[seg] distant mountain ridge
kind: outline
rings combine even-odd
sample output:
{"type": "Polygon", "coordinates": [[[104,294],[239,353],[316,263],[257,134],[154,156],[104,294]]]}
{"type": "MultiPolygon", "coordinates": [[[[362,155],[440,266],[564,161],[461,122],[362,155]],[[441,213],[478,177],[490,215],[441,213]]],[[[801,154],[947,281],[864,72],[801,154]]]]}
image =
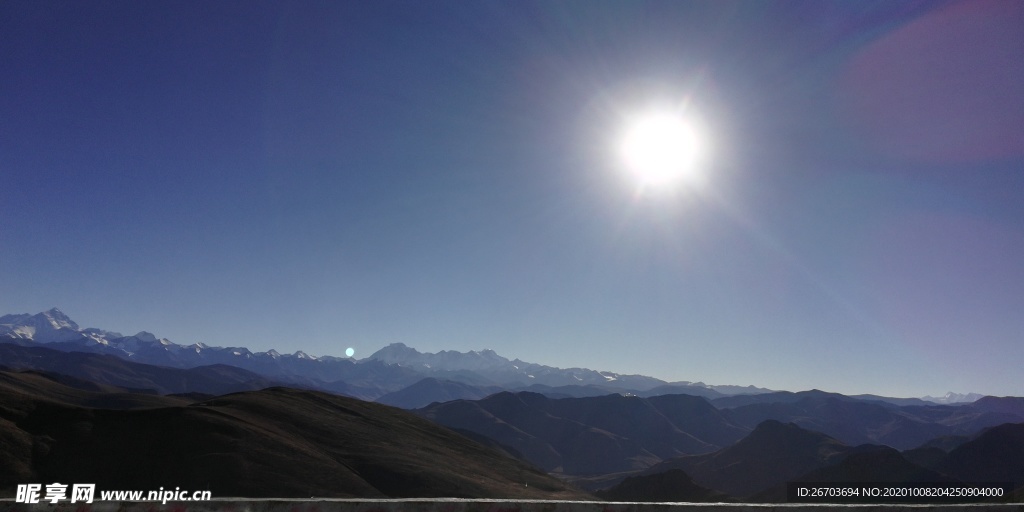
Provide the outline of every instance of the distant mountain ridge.
{"type": "MultiPolygon", "coordinates": [[[[127,336],[114,331],[81,327],[57,307],[37,314],[10,314],[0,317],[0,342],[28,345],[42,344],[56,350],[83,351],[112,355],[129,361],[176,368],[190,368],[220,364],[235,366],[285,383],[343,394],[367,400],[374,400],[413,385],[425,378],[455,382],[482,389],[535,390],[553,396],[592,396],[603,393],[618,393],[645,396],[682,393],[713,399],[732,397],[739,403],[747,403],[772,390],[753,386],[709,385],[702,382],[671,382],[643,375],[628,375],[582,368],[560,368],[506,358],[489,349],[480,351],[423,353],[402,343],[393,343],[362,360],[327,355],[316,357],[300,351],[285,355],[273,349],[256,353],[245,347],[217,347],[199,343],[181,345],[146,331],[127,336]]],[[[982,397],[977,393],[959,394],[951,392],[942,397],[891,398],[862,395],[857,398],[901,405],[923,405],[920,401],[945,404],[969,403],[982,397]]],[[[444,399],[479,397],[479,392],[464,387],[460,394],[453,395],[450,386],[432,386],[439,394],[432,396],[421,388],[414,400],[404,402],[403,407],[413,408],[444,399]]]]}
{"type": "Polygon", "coordinates": [[[850,451],[851,447],[827,435],[801,428],[791,423],[782,423],[772,420],[767,420],[757,425],[750,433],[734,444],[712,453],[673,458],[648,469],[644,474],[651,475],[674,469],[681,469],[691,476],[697,484],[738,497],[747,496],[778,483],[795,478],[810,471],[836,463],[850,451]]]}
{"type": "Polygon", "coordinates": [[[967,434],[982,428],[1008,422],[1024,422],[1024,399],[1012,397],[986,397],[972,404],[943,405],[930,403],[923,405],[898,405],[873,399],[869,400],[815,390],[794,393],[786,392],[770,393],[752,396],[734,396],[711,400],[735,425],[751,428],[768,419],[793,423],[807,429],[824,433],[852,445],[868,443],[883,444],[902,450],[915,448],[926,440],[942,436],[967,434]]]}
{"type": "Polygon", "coordinates": [[[921,398],[923,400],[941,404],[972,403],[985,396],[977,393],[968,393],[964,394],[949,392],[941,397],[926,396],[921,398]]]}
{"type": "MultiPolygon", "coordinates": [[[[465,423],[455,434],[416,420],[410,412],[312,391],[277,387],[213,397],[193,394],[160,396],[143,390],[111,384],[111,376],[132,387],[163,372],[165,379],[215,367],[185,370],[131,363],[109,356],[0,344],[0,359],[68,359],[68,367],[97,382],[52,372],[0,370],[0,438],[0,458],[9,462],[0,473],[8,493],[17,481],[95,480],[107,487],[151,487],[167,482],[241,496],[426,496],[587,498],[559,481],[594,491],[607,500],[785,502],[785,482],[1008,482],[1020,492],[1024,483],[1024,421],[995,424],[966,435],[930,439],[913,450],[901,451],[875,444],[857,445],[795,424],[768,419],[749,430],[728,424],[737,409],[716,409],[705,397],[667,395],[645,398],[615,394],[588,398],[551,399],[535,393],[498,393],[479,401],[457,400],[416,411],[443,424],[465,423]],[[538,464],[560,475],[556,481],[514,459],[538,460],[538,464]],[[488,424],[486,437],[472,431],[488,424]]],[[[973,414],[1012,415],[1021,410],[1023,398],[989,397],[969,406],[932,405],[925,415],[951,414],[940,422],[973,414]]],[[[880,407],[875,402],[809,391],[783,405],[823,399],[880,407]]],[[[918,410],[920,406],[888,406],[886,410],[918,410]]]]}
{"type": "Polygon", "coordinates": [[[596,397],[551,399],[541,394],[526,392],[502,392],[477,401],[461,400],[435,404],[415,412],[424,417],[451,428],[471,431],[491,438],[518,451],[529,461],[545,470],[570,475],[589,475],[641,470],[668,458],[686,454],[706,453],[732,443],[746,435],[750,430],[732,424],[704,398],[684,395],[669,395],[647,398],[614,394],[596,397]]]}
{"type": "Polygon", "coordinates": [[[243,391],[253,391],[280,384],[253,372],[229,365],[213,365],[183,369],[137,363],[105,354],[58,351],[44,346],[22,346],[10,344],[0,344],[0,368],[8,367],[23,370],[50,372],[104,385],[114,386],[159,395],[187,393],[200,393],[214,395],[243,391]]]}
{"type": "MultiPolygon", "coordinates": [[[[422,353],[402,343],[392,343],[371,355],[366,359],[413,368],[419,372],[439,378],[458,381],[459,372],[476,372],[490,381],[482,384],[499,385],[506,388],[536,385],[555,387],[574,386],[598,386],[612,390],[646,391],[665,386],[686,386],[715,391],[716,386],[709,386],[702,383],[681,382],[671,383],[652,377],[640,375],[627,375],[606,371],[599,371],[583,368],[560,368],[527,362],[517,359],[511,360],[499,355],[494,350],[470,351],[465,353],[454,351],[443,351],[436,353],[422,353]]],[[[756,387],[720,386],[735,391],[750,393],[766,392],[771,390],[756,387]]]]}
{"type": "Polygon", "coordinates": [[[492,350],[457,352],[422,353],[401,343],[394,343],[361,360],[331,356],[315,357],[300,351],[285,355],[274,350],[254,352],[244,347],[215,347],[200,343],[181,345],[144,331],[128,336],[112,331],[81,327],[58,308],[35,314],[11,314],[0,317],[0,341],[27,346],[40,345],[62,351],[83,351],[116,356],[129,361],[176,368],[189,368],[219,364],[232,365],[282,382],[373,400],[412,385],[425,378],[432,378],[486,388],[521,389],[533,386],[556,388],[574,386],[603,390],[607,393],[646,394],[654,389],[660,394],[668,392],[683,392],[711,397],[740,393],[757,393],[771,390],[749,386],[711,386],[700,383],[682,382],[672,383],[642,375],[627,375],[581,368],[564,369],[502,357],[492,350]]]}
{"type": "Polygon", "coordinates": [[[766,420],[755,427],[751,433],[734,444],[712,453],[678,457],[666,460],[644,471],[632,475],[608,490],[596,492],[600,496],[615,496],[627,500],[646,501],[643,496],[681,494],[683,499],[698,501],[718,500],[715,491],[750,502],[785,502],[787,482],[882,482],[895,483],[918,482],[938,483],[969,482],[994,482],[1009,483],[1017,489],[1024,481],[1024,423],[1008,423],[984,429],[971,440],[947,450],[940,449],[937,457],[930,463],[915,462],[905,453],[886,446],[870,444],[850,445],[832,437],[788,423],[766,420]]]}
{"type": "MultiPolygon", "coordinates": [[[[593,490],[614,484],[616,479],[597,475],[627,475],[684,455],[695,457],[718,450],[739,449],[735,443],[757,430],[763,439],[786,440],[786,435],[813,431],[817,439],[827,438],[846,446],[886,446],[905,451],[908,461],[927,465],[944,457],[946,452],[980,430],[1002,424],[1024,422],[1024,399],[1013,397],[988,397],[968,405],[896,405],[813,390],[805,392],[765,394],[766,400],[730,408],[717,405],[721,400],[678,394],[663,395],[646,398],[614,394],[581,398],[551,398],[531,392],[503,392],[479,399],[434,403],[413,412],[451,428],[473,432],[515,449],[526,459],[545,470],[571,477],[578,485],[593,490]]],[[[687,471],[697,484],[737,496],[761,490],[773,482],[766,481],[748,488],[724,487],[693,472],[698,466],[708,468],[709,458],[686,458],[695,465],[672,466],[687,471]]],[[[793,463],[794,477],[835,461],[820,460],[813,464],[793,463]]],[[[760,455],[745,454],[735,459],[765,460],[781,456],[767,450],[760,455]]],[[[729,460],[725,450],[715,455],[717,461],[729,460]]],[[[822,447],[807,448],[807,453],[822,454],[822,447]]],[[[763,468],[762,475],[774,472],[763,468]]],[[[734,460],[721,466],[730,467],[734,460]]]]}

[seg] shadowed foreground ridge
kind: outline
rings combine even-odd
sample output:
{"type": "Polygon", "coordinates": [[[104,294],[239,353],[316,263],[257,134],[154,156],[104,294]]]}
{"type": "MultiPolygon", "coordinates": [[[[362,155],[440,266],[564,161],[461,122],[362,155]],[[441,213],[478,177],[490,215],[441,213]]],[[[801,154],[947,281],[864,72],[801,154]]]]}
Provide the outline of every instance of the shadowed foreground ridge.
{"type": "Polygon", "coordinates": [[[723,502],[734,501],[730,496],[698,485],[683,471],[678,469],[674,469],[656,474],[629,477],[610,489],[596,492],[597,496],[606,500],[618,502],[723,502]]]}
{"type": "MultiPolygon", "coordinates": [[[[786,501],[785,482],[939,482],[964,481],[1009,482],[1017,490],[1024,483],[1022,422],[997,425],[966,436],[941,436],[904,452],[878,444],[853,445],[793,423],[765,419],[735,443],[711,452],[665,458],[697,447],[705,451],[716,434],[721,443],[743,431],[730,422],[736,410],[717,410],[703,397],[672,395],[644,398],[613,395],[584,398],[554,399],[530,392],[502,392],[478,401],[460,400],[434,405],[415,412],[448,424],[447,429],[404,410],[320,392],[280,387],[216,396],[196,392],[162,395],[135,386],[153,383],[159,369],[161,382],[175,389],[200,373],[166,368],[124,367],[89,357],[85,376],[101,375],[100,383],[51,371],[0,371],[0,496],[11,496],[18,482],[95,482],[100,490],[169,488],[212,491],[215,497],[345,498],[426,497],[573,499],[589,497],[519,460],[524,458],[556,472],[573,485],[618,501],[786,501]],[[590,474],[565,474],[566,468],[590,474]]],[[[991,398],[983,409],[973,406],[909,407],[910,413],[956,420],[967,426],[1004,417],[1019,418],[1020,403],[1014,398],[991,398]]],[[[829,402],[855,400],[840,396],[827,396],[829,402]]],[[[890,404],[889,409],[900,412],[908,408],[890,404]]]]}
{"type": "Polygon", "coordinates": [[[68,391],[60,382],[43,383],[38,375],[3,372],[6,385],[0,389],[0,493],[11,494],[19,482],[68,482],[95,483],[98,489],[154,489],[170,485],[188,489],[209,489],[215,497],[441,497],[575,499],[588,497],[533,468],[453,432],[398,409],[324,393],[281,388],[227,395],[188,405],[166,406],[167,400],[154,400],[153,407],[129,410],[101,409],[81,406],[83,390],[68,391]],[[19,381],[32,381],[20,389],[19,381]]]}

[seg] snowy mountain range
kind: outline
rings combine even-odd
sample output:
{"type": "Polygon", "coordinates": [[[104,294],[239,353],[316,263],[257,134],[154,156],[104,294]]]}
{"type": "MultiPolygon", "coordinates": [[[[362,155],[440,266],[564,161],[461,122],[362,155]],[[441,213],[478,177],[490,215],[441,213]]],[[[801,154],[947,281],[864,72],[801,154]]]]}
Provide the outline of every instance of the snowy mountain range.
{"type": "MultiPolygon", "coordinates": [[[[112,355],[129,361],[176,368],[190,368],[218,364],[236,366],[289,384],[340,393],[371,400],[405,388],[425,378],[449,381],[485,388],[552,390],[574,396],[614,393],[650,395],[654,393],[688,393],[713,398],[718,396],[766,393],[772,390],[751,386],[709,385],[699,382],[669,382],[644,375],[626,375],[583,368],[559,368],[502,357],[492,350],[457,352],[422,353],[401,343],[394,343],[361,360],[330,356],[315,357],[300,351],[285,355],[276,351],[254,352],[244,347],[214,347],[201,343],[180,345],[145,331],[128,336],[117,332],[81,327],[58,308],[35,314],[11,314],[0,317],[0,341],[28,346],[40,344],[63,351],[81,351],[112,355]]],[[[972,401],[981,395],[948,393],[944,398],[924,398],[939,403],[952,403],[972,401]]]]}
{"type": "Polygon", "coordinates": [[[923,400],[940,404],[972,403],[985,396],[978,393],[967,393],[965,394],[949,392],[941,397],[926,396],[921,398],[923,400]]]}
{"type": "MultiPolygon", "coordinates": [[[[37,343],[75,347],[116,355],[125,359],[151,364],[162,364],[174,367],[191,367],[212,364],[229,364],[243,360],[267,358],[276,360],[284,357],[313,360],[317,359],[300,351],[285,357],[275,350],[255,353],[244,347],[211,347],[203,343],[180,345],[145,331],[129,336],[116,332],[92,328],[83,329],[59,309],[53,308],[35,315],[23,314],[13,314],[0,317],[0,339],[20,344],[37,343]]],[[[328,361],[342,359],[327,357],[328,361]]]]}

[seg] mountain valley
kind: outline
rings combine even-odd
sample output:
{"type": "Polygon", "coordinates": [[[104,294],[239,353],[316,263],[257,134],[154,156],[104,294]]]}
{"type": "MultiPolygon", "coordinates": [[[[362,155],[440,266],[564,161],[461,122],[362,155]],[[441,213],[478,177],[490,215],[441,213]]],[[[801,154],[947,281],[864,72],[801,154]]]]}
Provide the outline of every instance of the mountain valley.
{"type": "Polygon", "coordinates": [[[786,481],[1003,482],[1024,486],[1024,398],[986,396],[971,402],[938,403],[917,398],[850,396],[816,390],[795,392],[661,380],[578,368],[562,369],[507,359],[491,351],[426,354],[396,343],[363,360],[212,347],[177,345],[144,332],[131,336],[80,327],[56,309],[41,314],[0,316],[0,488],[5,492],[27,481],[92,481],[109,488],[149,488],[167,484],[209,489],[219,496],[427,497],[436,496],[572,499],[656,500],[784,502],[786,481]]]}

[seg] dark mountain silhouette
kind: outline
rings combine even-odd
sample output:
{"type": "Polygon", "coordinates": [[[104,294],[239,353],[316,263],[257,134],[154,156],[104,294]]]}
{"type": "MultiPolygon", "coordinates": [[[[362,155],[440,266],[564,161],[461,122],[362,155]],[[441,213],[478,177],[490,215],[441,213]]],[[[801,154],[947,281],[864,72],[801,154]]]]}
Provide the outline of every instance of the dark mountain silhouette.
{"type": "Polygon", "coordinates": [[[877,447],[877,449],[863,450],[858,453],[850,453],[837,464],[810,472],[793,480],[800,482],[918,482],[951,483],[957,480],[908,461],[895,449],[888,447],[877,447]]]}
{"type": "Polygon", "coordinates": [[[815,389],[801,392],[781,391],[772,391],[757,393],[731,393],[726,396],[721,396],[713,399],[712,402],[716,407],[724,409],[733,408],[754,404],[783,403],[792,403],[797,402],[809,396],[831,396],[866,402],[872,402],[882,405],[901,407],[906,406],[933,406],[941,404],[919,398],[896,398],[869,394],[853,395],[848,396],[835,393],[831,393],[815,389]]]}
{"type": "Polygon", "coordinates": [[[648,397],[673,394],[681,394],[704,397],[709,400],[726,396],[725,394],[710,388],[696,385],[670,384],[666,384],[651,389],[638,394],[639,396],[648,397]]]}
{"type": "MultiPolygon", "coordinates": [[[[838,463],[811,471],[789,481],[794,482],[864,483],[869,482],[908,483],[920,482],[931,483],[955,483],[957,480],[913,463],[905,458],[895,448],[866,445],[854,449],[841,458],[838,463]]],[[[787,488],[784,482],[768,490],[760,492],[752,497],[752,501],[763,502],[783,502],[787,500],[787,488]]],[[[854,501],[853,497],[844,501],[854,501]]]]}
{"type": "MultiPolygon", "coordinates": [[[[770,396],[728,397],[756,403],[718,410],[703,398],[684,395],[667,395],[645,398],[610,395],[601,397],[554,399],[530,393],[501,393],[476,402],[456,402],[433,405],[417,412],[440,423],[488,436],[522,453],[525,458],[548,471],[586,478],[573,480],[585,488],[608,485],[658,462],[682,455],[698,455],[731,445],[766,420],[788,423],[829,436],[847,447],[878,444],[908,451],[904,459],[931,470],[955,447],[952,436],[964,436],[1014,415],[1016,403],[1013,399],[980,399],[981,404],[904,406],[813,390],[799,393],[774,393],[770,396]],[[921,445],[935,438],[933,445],[921,445]],[[707,446],[694,445],[694,439],[707,446]]],[[[795,478],[828,461],[820,461],[791,474],[795,478]]],[[[701,485],[710,485],[687,466],[681,467],[701,485]]],[[[733,494],[735,489],[712,488],[733,494]]]]}
{"type": "Polygon", "coordinates": [[[730,497],[722,493],[699,486],[682,470],[675,469],[651,475],[629,477],[610,489],[594,493],[601,499],[618,502],[724,502],[731,501],[730,497]]]}
{"type": "Polygon", "coordinates": [[[1024,485],[1024,423],[1013,423],[992,427],[984,430],[973,439],[953,449],[942,461],[935,465],[936,470],[961,480],[973,482],[1011,482],[1017,486],[1024,485]]]}
{"type": "Polygon", "coordinates": [[[708,443],[722,447],[730,445],[749,434],[750,429],[734,425],[717,409],[706,400],[690,395],[673,394],[650,397],[646,399],[656,409],[681,430],[690,434],[708,443]]]}
{"type": "Polygon", "coordinates": [[[102,385],[108,385],[133,390],[146,390],[158,394],[197,392],[217,395],[238,391],[259,389],[274,385],[274,382],[258,374],[231,366],[219,365],[186,369],[169,368],[130,362],[113,356],[81,352],[65,352],[37,346],[22,346],[11,344],[0,344],[0,362],[10,369],[30,369],[54,373],[102,385]]]}
{"type": "Polygon", "coordinates": [[[482,398],[502,390],[500,387],[492,386],[483,387],[470,385],[459,382],[429,378],[425,378],[401,390],[387,394],[378,398],[375,402],[407,409],[414,409],[421,408],[436,402],[445,402],[460,399],[469,399],[473,400],[482,398]]]}
{"type": "MultiPolygon", "coordinates": [[[[19,482],[91,482],[101,489],[153,489],[175,485],[185,489],[209,489],[215,496],[278,497],[510,497],[555,499],[584,498],[583,494],[521,462],[399,409],[319,392],[280,388],[226,395],[189,405],[121,410],[78,406],[85,392],[38,375],[8,374],[0,396],[0,493],[10,494],[19,482]]],[[[180,400],[149,396],[145,399],[180,400]]]]}
{"type": "Polygon", "coordinates": [[[933,468],[949,454],[940,448],[932,446],[930,447],[921,447],[901,452],[902,456],[907,460],[922,467],[929,468],[933,468]]]}
{"type": "Polygon", "coordinates": [[[983,411],[1013,415],[1024,418],[1024,397],[1005,397],[985,396],[970,404],[971,408],[983,411]]]}
{"type": "Polygon", "coordinates": [[[733,442],[744,434],[745,430],[730,424],[704,398],[681,395],[675,395],[650,399],[612,395],[599,397],[552,399],[539,394],[502,392],[478,401],[457,401],[432,405],[416,412],[446,426],[472,431],[492,438],[520,452],[526,459],[548,471],[574,475],[589,475],[634,471],[648,467],[664,459],[684,454],[707,453],[718,446],[694,436],[679,426],[733,442]]]}
{"type": "Polygon", "coordinates": [[[574,433],[586,428],[567,421],[551,417],[542,412],[532,411],[524,404],[523,409],[532,415],[519,414],[515,416],[516,421],[522,428],[503,420],[498,416],[508,414],[510,408],[507,404],[499,404],[494,402],[458,400],[442,404],[436,404],[415,412],[420,415],[450,428],[474,432],[492,439],[515,450],[532,463],[547,471],[553,471],[562,467],[562,456],[543,436],[531,434],[526,430],[541,430],[574,433]],[[497,416],[487,409],[499,409],[497,416]]]}
{"type": "Polygon", "coordinates": [[[969,440],[969,436],[943,436],[931,440],[916,448],[908,450],[904,450],[901,455],[909,461],[926,468],[932,469],[941,461],[946,458],[947,454],[952,450],[969,440]]]}
{"type": "Polygon", "coordinates": [[[18,394],[31,399],[56,402],[83,407],[118,409],[134,409],[164,407],[188,405],[194,401],[186,397],[178,396],[163,396],[154,394],[148,390],[137,390],[121,388],[115,386],[99,384],[63,375],[32,370],[22,371],[12,371],[0,370],[0,393],[18,394]]]}
{"type": "MultiPolygon", "coordinates": [[[[538,393],[553,399],[568,398],[580,398],[604,396],[611,394],[620,394],[647,397],[659,396],[669,394],[685,394],[703,397],[709,399],[726,395],[713,388],[735,388],[749,391],[748,389],[737,386],[706,386],[702,385],[673,383],[661,385],[644,391],[633,389],[626,389],[606,384],[565,385],[553,386],[542,384],[532,384],[528,386],[510,387],[498,389],[513,392],[529,392],[538,393]]],[[[491,390],[494,386],[486,388],[491,390]]]]}
{"type": "Polygon", "coordinates": [[[711,401],[719,407],[731,406],[722,410],[723,415],[736,425],[750,427],[768,419],[794,423],[804,428],[825,433],[850,445],[869,444],[884,444],[902,450],[914,448],[933,438],[951,435],[967,435],[981,428],[1010,421],[1024,421],[1024,417],[1017,416],[1011,412],[995,412],[973,404],[958,405],[902,406],[874,401],[864,401],[838,394],[814,390],[795,393],[782,392],[763,395],[727,397],[711,401]]]}
{"type": "Polygon", "coordinates": [[[935,405],[935,403],[918,398],[898,398],[888,397],[870,394],[863,394],[859,395],[848,395],[852,398],[864,401],[901,406],[926,406],[935,405]]]}
{"type": "MultiPolygon", "coordinates": [[[[683,471],[696,485],[755,502],[781,502],[786,500],[786,482],[883,482],[902,483],[1009,482],[1016,487],[1024,484],[1024,424],[1006,424],[986,429],[967,442],[958,437],[937,438],[908,453],[932,449],[941,454],[938,462],[932,461],[931,467],[920,464],[891,447],[868,444],[850,447],[829,436],[772,420],[768,420],[759,425],[751,434],[734,445],[710,454],[680,457],[662,462],[640,473],[644,477],[663,475],[669,471],[683,471]],[[947,455],[945,448],[953,448],[947,455]]],[[[673,482],[667,477],[663,480],[641,480],[627,488],[663,492],[655,482],[673,482]]],[[[605,497],[610,489],[597,493],[605,497]]],[[[605,479],[606,484],[618,479],[605,479]]],[[[630,500],[637,494],[628,494],[630,500]]]]}
{"type": "Polygon", "coordinates": [[[804,392],[802,394],[788,391],[780,391],[768,393],[735,395],[715,398],[710,400],[715,407],[721,409],[730,409],[753,404],[766,404],[789,403],[798,401],[808,394],[829,395],[839,395],[816,390],[804,392]]]}
{"type": "Polygon", "coordinates": [[[851,447],[827,435],[807,430],[791,423],[786,424],[771,420],[759,424],[749,435],[733,445],[710,454],[680,457],[665,461],[645,471],[648,476],[673,469],[680,469],[688,473],[696,484],[737,497],[744,497],[791,480],[809,472],[834,463],[851,451],[851,447]]]}
{"type": "Polygon", "coordinates": [[[591,384],[587,385],[574,385],[552,386],[540,384],[534,384],[529,386],[510,389],[505,390],[512,392],[529,392],[541,394],[549,398],[557,399],[564,398],[581,398],[602,396],[621,393],[621,390],[608,387],[591,384]]]}
{"type": "Polygon", "coordinates": [[[944,436],[932,439],[923,444],[918,448],[937,448],[947,453],[967,442],[971,439],[969,436],[955,436],[944,436]]]}
{"type": "MultiPolygon", "coordinates": [[[[444,402],[460,399],[480,399],[501,391],[538,393],[552,399],[597,397],[612,394],[631,394],[644,397],[658,396],[670,393],[682,393],[709,398],[725,396],[713,389],[702,386],[670,384],[656,387],[647,391],[625,392],[620,388],[598,384],[549,386],[544,384],[534,384],[523,387],[505,387],[494,385],[492,380],[477,378],[472,371],[449,372],[434,370],[432,374],[445,377],[427,377],[397,391],[393,391],[378,397],[374,401],[407,409],[417,409],[436,402],[444,402]]],[[[343,382],[332,383],[328,384],[309,381],[306,387],[313,389],[323,389],[361,398],[377,396],[368,388],[347,388],[342,386],[343,382]]]]}

